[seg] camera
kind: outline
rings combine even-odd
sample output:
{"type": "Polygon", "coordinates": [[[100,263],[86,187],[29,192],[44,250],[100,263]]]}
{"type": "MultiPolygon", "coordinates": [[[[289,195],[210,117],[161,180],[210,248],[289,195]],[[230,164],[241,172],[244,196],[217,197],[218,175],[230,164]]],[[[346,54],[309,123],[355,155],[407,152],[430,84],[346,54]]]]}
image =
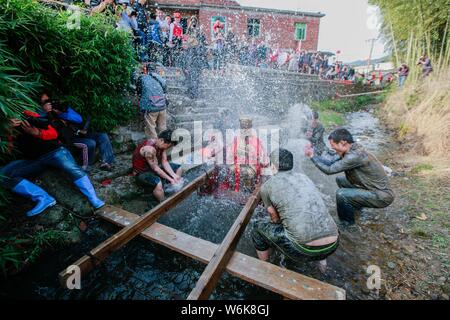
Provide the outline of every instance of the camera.
{"type": "Polygon", "coordinates": [[[25,120],[33,126],[40,129],[47,129],[48,125],[50,124],[48,119],[43,118],[39,118],[28,116],[25,120]]]}

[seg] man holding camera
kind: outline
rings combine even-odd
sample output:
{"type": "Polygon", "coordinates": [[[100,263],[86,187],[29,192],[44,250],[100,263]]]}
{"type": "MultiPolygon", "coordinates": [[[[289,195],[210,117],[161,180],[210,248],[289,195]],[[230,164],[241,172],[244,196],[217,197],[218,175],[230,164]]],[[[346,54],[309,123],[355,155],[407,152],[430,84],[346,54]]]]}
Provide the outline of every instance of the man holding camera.
{"type": "Polygon", "coordinates": [[[98,209],[106,204],[98,198],[89,178],[77,164],[70,153],[58,139],[57,131],[50,125],[48,121],[37,114],[33,112],[25,112],[26,120],[12,119],[10,123],[13,130],[17,130],[19,133],[15,140],[15,145],[21,155],[24,159],[13,161],[0,169],[0,185],[9,190],[24,197],[28,198],[37,203],[34,208],[26,213],[28,217],[38,215],[48,208],[56,204],[56,200],[52,197],[43,189],[29,181],[27,178],[41,173],[49,168],[54,168],[65,172],[82,193],[86,196],[93,207],[98,209]]]}
{"type": "Polygon", "coordinates": [[[70,107],[65,106],[55,101],[50,100],[48,93],[42,93],[40,100],[41,105],[47,116],[56,120],[60,125],[55,124],[56,129],[60,129],[60,135],[64,132],[67,139],[63,142],[70,146],[73,144],[79,148],[79,144],[85,146],[87,150],[87,161],[86,165],[92,165],[95,161],[95,150],[98,145],[101,160],[100,169],[111,171],[115,158],[110,140],[107,134],[102,132],[92,132],[88,131],[89,119],[84,123],[82,116],[70,107]]]}

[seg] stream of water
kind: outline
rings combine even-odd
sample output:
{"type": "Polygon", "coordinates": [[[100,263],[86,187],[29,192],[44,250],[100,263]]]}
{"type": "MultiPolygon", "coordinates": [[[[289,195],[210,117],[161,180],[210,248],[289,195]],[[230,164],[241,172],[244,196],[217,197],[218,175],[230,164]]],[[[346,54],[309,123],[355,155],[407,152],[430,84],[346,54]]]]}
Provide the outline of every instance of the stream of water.
{"type": "MultiPolygon", "coordinates": [[[[57,280],[58,272],[116,232],[117,228],[105,222],[97,221],[90,224],[82,243],[44,257],[42,261],[19,276],[12,277],[3,285],[3,290],[10,298],[59,299],[185,299],[194,286],[204,268],[202,264],[149,241],[141,239],[135,239],[108,258],[106,262],[82,280],[82,289],[70,291],[62,289],[57,280]]],[[[199,195],[195,193],[161,218],[159,222],[194,236],[219,244],[225,236],[243,206],[235,201],[199,195]]],[[[273,263],[346,289],[348,299],[377,298],[365,290],[365,271],[363,267],[373,252],[372,248],[361,249],[358,244],[363,236],[359,233],[348,233],[343,231],[340,249],[329,259],[329,269],[326,275],[321,274],[313,263],[295,264],[276,253],[272,258],[273,263]]],[[[279,127],[283,132],[282,146],[293,152],[295,159],[294,170],[306,173],[318,187],[336,220],[334,193],[336,189],[334,178],[323,175],[308,161],[302,156],[305,141],[299,131],[305,120],[304,113],[306,106],[295,105],[281,121],[259,118],[258,127],[279,127]]],[[[354,134],[356,138],[373,152],[378,153],[386,143],[386,134],[380,127],[378,120],[369,112],[357,112],[348,115],[346,127],[354,134]]],[[[281,299],[278,295],[240,280],[224,273],[211,299],[281,299]]],[[[146,212],[150,207],[149,196],[142,196],[121,204],[124,209],[139,214],[146,212]]],[[[238,243],[237,250],[251,256],[256,256],[250,237],[251,222],[238,243]]],[[[258,207],[252,219],[257,219],[263,214],[262,209],[258,207]]]]}

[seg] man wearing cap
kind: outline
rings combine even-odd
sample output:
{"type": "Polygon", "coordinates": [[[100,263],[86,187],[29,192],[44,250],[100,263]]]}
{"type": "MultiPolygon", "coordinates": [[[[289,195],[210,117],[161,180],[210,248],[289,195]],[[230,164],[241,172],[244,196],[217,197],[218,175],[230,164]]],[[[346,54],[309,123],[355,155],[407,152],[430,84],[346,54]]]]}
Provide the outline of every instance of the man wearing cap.
{"type": "Polygon", "coordinates": [[[353,137],[349,131],[343,128],[339,128],[332,132],[328,138],[331,147],[339,156],[337,160],[329,161],[316,155],[314,149],[309,146],[305,149],[305,155],[310,158],[316,167],[323,172],[328,175],[344,172],[346,177],[340,176],[335,179],[339,188],[336,193],[337,210],[339,218],[347,224],[351,225],[355,223],[355,214],[359,212],[363,207],[374,208],[384,208],[390,205],[394,199],[394,194],[389,184],[388,178],[382,164],[378,160],[375,156],[368,152],[360,145],[354,141],[353,137]]]}
{"type": "Polygon", "coordinates": [[[294,261],[319,261],[319,268],[323,273],[326,268],[326,257],[332,254],[337,249],[339,235],[337,226],[327,209],[319,191],[311,180],[304,174],[292,171],[293,167],[293,154],[289,151],[282,148],[271,153],[270,159],[273,176],[261,186],[260,196],[271,219],[260,220],[253,225],[252,239],[257,251],[258,258],[264,261],[269,261],[270,248],[274,248],[280,251],[288,258],[294,261]]]}
{"type": "Polygon", "coordinates": [[[172,140],[172,130],[165,130],[159,134],[157,139],[152,139],[146,140],[137,146],[133,153],[132,159],[133,173],[140,184],[153,188],[153,194],[158,201],[162,202],[165,196],[163,186],[163,182],[168,182],[173,185],[177,185],[181,180],[182,169],[179,165],[168,161],[167,150],[178,143],[172,140]]]}

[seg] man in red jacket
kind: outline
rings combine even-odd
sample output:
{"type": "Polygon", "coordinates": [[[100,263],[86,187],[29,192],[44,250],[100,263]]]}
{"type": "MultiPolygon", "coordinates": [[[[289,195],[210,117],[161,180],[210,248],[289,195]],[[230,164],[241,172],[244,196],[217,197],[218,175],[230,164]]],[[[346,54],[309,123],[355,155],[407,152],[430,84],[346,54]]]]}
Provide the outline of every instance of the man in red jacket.
{"type": "Polygon", "coordinates": [[[43,189],[26,179],[31,176],[41,173],[50,167],[64,171],[78,188],[88,199],[95,209],[102,207],[105,203],[97,197],[94,188],[85,172],[78,166],[70,153],[58,139],[57,131],[50,125],[47,119],[42,118],[37,114],[29,111],[25,113],[26,120],[11,119],[11,127],[19,132],[14,142],[23,159],[13,161],[0,169],[0,185],[5,188],[10,190],[15,193],[28,198],[37,203],[35,207],[27,212],[27,216],[31,217],[39,214],[48,208],[56,204],[56,200],[52,197],[43,189]]]}

